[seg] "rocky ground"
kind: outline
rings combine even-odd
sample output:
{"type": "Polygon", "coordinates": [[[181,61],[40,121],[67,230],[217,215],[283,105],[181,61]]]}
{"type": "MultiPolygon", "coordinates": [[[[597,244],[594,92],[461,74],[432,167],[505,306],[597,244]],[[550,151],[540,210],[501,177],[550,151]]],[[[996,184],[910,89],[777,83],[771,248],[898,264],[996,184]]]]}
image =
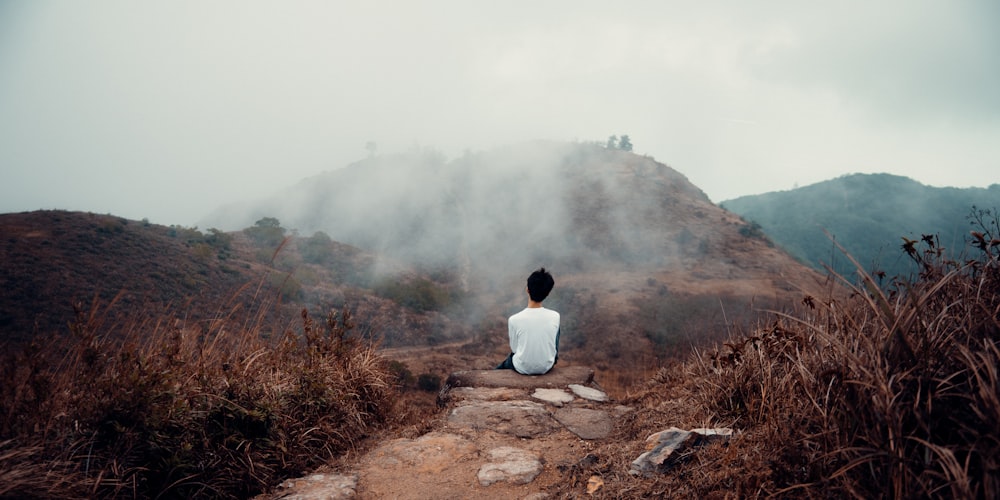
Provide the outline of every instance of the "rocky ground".
{"type": "MultiPolygon", "coordinates": [[[[578,485],[582,496],[604,486],[600,477],[574,477],[596,458],[590,453],[614,435],[615,424],[634,409],[613,402],[594,380],[594,370],[587,367],[558,367],[544,376],[523,376],[512,371],[478,370],[453,373],[438,398],[443,410],[425,433],[415,438],[390,440],[334,470],[321,470],[311,475],[286,481],[268,499],[396,498],[401,499],[441,498],[508,498],[531,499],[549,498],[569,480],[578,485]]],[[[636,475],[655,468],[665,458],[643,457],[653,459],[654,463],[639,461],[632,465],[636,475]]]]}

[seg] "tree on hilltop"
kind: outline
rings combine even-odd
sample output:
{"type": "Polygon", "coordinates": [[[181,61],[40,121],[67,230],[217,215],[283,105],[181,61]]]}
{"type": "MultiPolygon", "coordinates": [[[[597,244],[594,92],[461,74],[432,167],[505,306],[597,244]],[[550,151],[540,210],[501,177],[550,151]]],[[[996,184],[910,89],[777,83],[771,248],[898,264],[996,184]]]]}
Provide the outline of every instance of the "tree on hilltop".
{"type": "Polygon", "coordinates": [[[622,135],[618,143],[618,149],[631,152],[633,148],[632,144],[628,135],[622,135]]]}

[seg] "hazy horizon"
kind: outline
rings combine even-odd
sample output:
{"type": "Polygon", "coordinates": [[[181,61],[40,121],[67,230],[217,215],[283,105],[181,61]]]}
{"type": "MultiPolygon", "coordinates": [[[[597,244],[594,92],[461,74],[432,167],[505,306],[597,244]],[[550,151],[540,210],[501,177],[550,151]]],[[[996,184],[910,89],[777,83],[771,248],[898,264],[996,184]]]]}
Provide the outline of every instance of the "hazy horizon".
{"type": "Polygon", "coordinates": [[[0,213],[52,208],[107,213],[165,224],[192,225],[222,205],[267,197],[303,179],[368,157],[370,142],[378,155],[433,148],[448,158],[531,140],[603,142],[611,135],[629,134],[637,154],[646,154],[684,174],[716,203],[740,196],[790,189],[853,173],[893,173],[933,186],[984,187],[999,182],[1000,136],[1000,4],[986,1],[943,3],[926,1],[850,2],[819,6],[788,1],[770,3],[767,10],[741,3],[691,5],[681,2],[568,2],[484,4],[457,1],[340,3],[334,2],[58,2],[44,1],[0,2],[0,186],[0,213]]]}

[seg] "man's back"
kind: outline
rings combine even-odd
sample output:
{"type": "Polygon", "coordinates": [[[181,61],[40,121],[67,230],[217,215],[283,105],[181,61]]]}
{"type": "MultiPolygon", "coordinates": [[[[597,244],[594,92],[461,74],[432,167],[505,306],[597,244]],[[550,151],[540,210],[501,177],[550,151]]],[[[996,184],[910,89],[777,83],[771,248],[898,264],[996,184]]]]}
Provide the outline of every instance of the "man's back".
{"type": "Polygon", "coordinates": [[[555,363],[558,352],[558,339],[560,327],[560,316],[558,312],[542,307],[528,307],[508,319],[510,347],[514,354],[512,359],[514,367],[520,374],[541,374],[547,372],[555,363]]]}

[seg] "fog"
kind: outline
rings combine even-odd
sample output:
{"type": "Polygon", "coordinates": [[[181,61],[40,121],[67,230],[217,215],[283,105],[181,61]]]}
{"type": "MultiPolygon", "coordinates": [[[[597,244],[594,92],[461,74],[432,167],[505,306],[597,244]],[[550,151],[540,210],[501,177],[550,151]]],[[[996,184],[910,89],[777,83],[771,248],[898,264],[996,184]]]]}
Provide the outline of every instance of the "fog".
{"type": "MultiPolygon", "coordinates": [[[[166,224],[195,225],[220,205],[267,197],[304,179],[367,158],[371,143],[377,156],[431,149],[449,160],[529,140],[603,141],[610,135],[629,134],[637,151],[677,168],[716,202],[742,195],[788,189],[855,172],[890,172],[936,186],[985,186],[995,182],[1000,152],[1000,6],[993,1],[944,2],[896,0],[875,3],[854,1],[825,5],[790,1],[701,5],[688,2],[324,2],[196,1],[158,2],[25,0],[0,2],[0,212],[55,208],[109,213],[166,224]]],[[[426,177],[417,173],[405,190],[426,177]]]]}
{"type": "Polygon", "coordinates": [[[274,217],[305,238],[320,230],[335,239],[426,271],[444,271],[461,279],[465,289],[505,286],[513,270],[527,270],[543,264],[565,273],[622,270],[638,265],[648,269],[659,268],[677,252],[677,234],[688,224],[677,216],[711,204],[705,195],[668,167],[651,160],[598,144],[534,141],[449,160],[434,150],[415,151],[409,154],[382,155],[309,178],[266,199],[225,206],[202,221],[206,226],[238,231],[265,217],[274,217]]]}

